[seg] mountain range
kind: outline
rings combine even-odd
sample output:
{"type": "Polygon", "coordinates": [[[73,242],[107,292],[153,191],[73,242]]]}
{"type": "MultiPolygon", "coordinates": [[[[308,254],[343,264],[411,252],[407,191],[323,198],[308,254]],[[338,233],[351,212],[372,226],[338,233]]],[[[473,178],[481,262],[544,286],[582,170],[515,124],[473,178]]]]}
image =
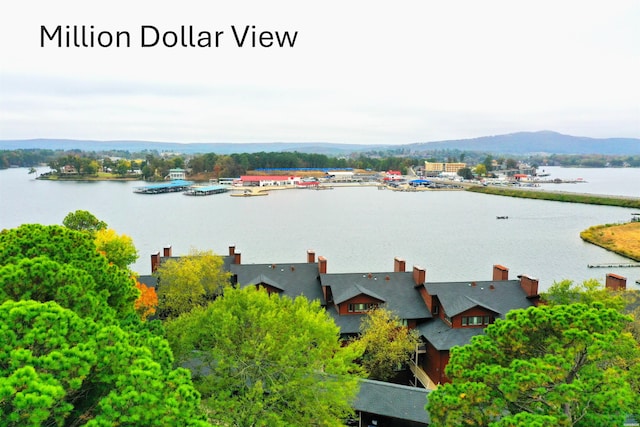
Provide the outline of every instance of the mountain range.
{"type": "Polygon", "coordinates": [[[594,138],[573,136],[550,131],[522,132],[468,139],[435,141],[396,145],[372,144],[349,144],[314,142],[285,143],[279,142],[247,143],[191,143],[124,140],[114,141],[106,141],[71,139],[46,139],[0,140],[0,149],[10,150],[17,149],[39,149],[97,151],[122,150],[133,152],[150,151],[183,153],[188,154],[213,152],[219,154],[293,151],[331,155],[346,155],[352,153],[375,151],[391,151],[419,155],[439,150],[453,150],[483,152],[495,154],[508,154],[523,155],[535,153],[568,154],[640,155],[640,138],[594,138]]]}

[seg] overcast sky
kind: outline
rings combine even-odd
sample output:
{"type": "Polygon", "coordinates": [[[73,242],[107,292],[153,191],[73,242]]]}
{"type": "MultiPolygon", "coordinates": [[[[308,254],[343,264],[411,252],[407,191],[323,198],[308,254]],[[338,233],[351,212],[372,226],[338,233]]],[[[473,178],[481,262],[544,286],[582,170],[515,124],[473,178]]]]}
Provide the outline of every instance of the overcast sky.
{"type": "Polygon", "coordinates": [[[510,1],[388,1],[338,0],[313,1],[117,0],[105,1],[36,0],[4,2],[0,14],[0,139],[53,138],[195,142],[314,142],[395,144],[475,137],[522,131],[552,130],[573,135],[596,137],[640,137],[640,1],[510,1]],[[66,48],[48,39],[41,48],[41,24],[52,32],[58,26],[94,26],[94,33],[128,31],[131,47],[66,48]],[[218,48],[142,47],[142,26],[153,26],[163,32],[192,26],[196,33],[221,31],[218,48]],[[240,29],[253,25],[257,31],[297,32],[294,48],[237,46],[230,26],[240,29]]]}

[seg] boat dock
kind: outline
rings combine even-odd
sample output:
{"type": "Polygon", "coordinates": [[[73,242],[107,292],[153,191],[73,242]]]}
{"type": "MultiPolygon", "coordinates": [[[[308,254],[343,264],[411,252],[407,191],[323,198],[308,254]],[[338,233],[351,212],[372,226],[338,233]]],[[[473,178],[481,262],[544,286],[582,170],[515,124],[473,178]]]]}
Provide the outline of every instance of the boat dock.
{"type": "Polygon", "coordinates": [[[190,196],[206,196],[208,195],[224,193],[229,191],[229,186],[223,185],[210,185],[208,186],[193,186],[186,190],[183,194],[190,196]]]}
{"type": "Polygon", "coordinates": [[[605,263],[603,264],[588,264],[588,268],[610,268],[629,267],[640,267],[640,263],[605,263]]]}
{"type": "Polygon", "coordinates": [[[175,192],[181,192],[186,191],[189,187],[193,185],[193,182],[184,180],[171,180],[173,181],[162,183],[139,187],[135,187],[134,190],[135,193],[144,194],[159,194],[175,192]]]}

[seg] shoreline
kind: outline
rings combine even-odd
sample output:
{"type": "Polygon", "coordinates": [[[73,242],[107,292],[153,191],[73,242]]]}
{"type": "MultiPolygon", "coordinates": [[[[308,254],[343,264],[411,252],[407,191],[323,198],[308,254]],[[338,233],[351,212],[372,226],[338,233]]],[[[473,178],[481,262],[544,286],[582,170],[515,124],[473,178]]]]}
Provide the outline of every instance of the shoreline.
{"type": "Polygon", "coordinates": [[[590,227],[580,233],[581,239],[587,242],[603,248],[624,257],[635,261],[640,262],[640,221],[632,221],[628,223],[618,224],[603,224],[590,227]]]}
{"type": "Polygon", "coordinates": [[[471,192],[478,193],[511,197],[563,202],[568,203],[575,203],[614,206],[629,208],[636,208],[640,209],[640,198],[628,196],[601,195],[597,194],[546,191],[526,190],[509,188],[487,187],[475,185],[468,187],[466,190],[471,192]]]}

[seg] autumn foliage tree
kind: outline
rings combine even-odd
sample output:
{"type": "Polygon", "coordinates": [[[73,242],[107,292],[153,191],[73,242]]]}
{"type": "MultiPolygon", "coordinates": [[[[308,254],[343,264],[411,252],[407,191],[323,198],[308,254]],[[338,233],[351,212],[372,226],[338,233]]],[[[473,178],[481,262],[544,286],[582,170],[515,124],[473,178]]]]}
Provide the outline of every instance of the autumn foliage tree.
{"type": "Polygon", "coordinates": [[[361,322],[361,334],[358,340],[365,350],[361,360],[362,365],[368,373],[369,378],[384,381],[388,380],[396,374],[398,366],[403,365],[409,361],[419,342],[418,334],[402,325],[399,318],[390,311],[384,308],[378,308],[368,312],[361,322]]]}
{"type": "Polygon", "coordinates": [[[95,242],[98,252],[104,255],[110,263],[112,263],[121,268],[126,269],[138,259],[138,253],[130,236],[123,234],[119,235],[115,230],[107,228],[95,232],[95,242]]]}
{"type": "Polygon", "coordinates": [[[170,259],[162,263],[154,275],[159,278],[158,293],[159,305],[158,310],[160,318],[176,317],[191,310],[195,307],[202,307],[220,295],[223,289],[230,284],[230,273],[224,270],[222,257],[216,255],[211,251],[205,251],[191,250],[189,254],[178,259],[170,259]]]}
{"type": "Polygon", "coordinates": [[[158,298],[155,289],[144,284],[136,280],[136,288],[140,291],[140,295],[136,301],[135,300],[134,306],[139,315],[142,320],[146,320],[150,316],[156,313],[157,308],[158,304],[158,298]]]}

